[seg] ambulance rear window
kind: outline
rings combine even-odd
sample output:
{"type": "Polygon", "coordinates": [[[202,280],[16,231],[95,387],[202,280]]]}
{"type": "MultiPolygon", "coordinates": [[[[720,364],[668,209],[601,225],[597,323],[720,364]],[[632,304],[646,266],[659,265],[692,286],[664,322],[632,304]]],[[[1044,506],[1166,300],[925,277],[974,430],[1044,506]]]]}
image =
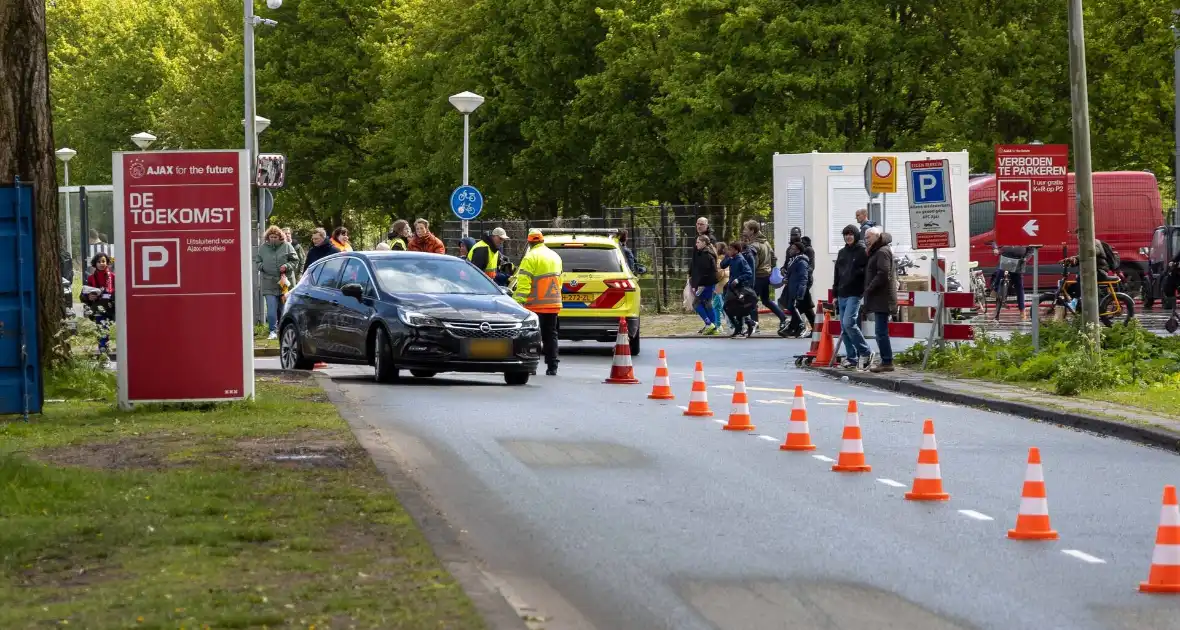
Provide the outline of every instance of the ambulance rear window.
{"type": "Polygon", "coordinates": [[[563,272],[570,273],[620,273],[622,268],[619,254],[617,248],[598,248],[581,246],[577,247],[568,247],[556,245],[551,247],[560,256],[563,262],[563,272]]]}

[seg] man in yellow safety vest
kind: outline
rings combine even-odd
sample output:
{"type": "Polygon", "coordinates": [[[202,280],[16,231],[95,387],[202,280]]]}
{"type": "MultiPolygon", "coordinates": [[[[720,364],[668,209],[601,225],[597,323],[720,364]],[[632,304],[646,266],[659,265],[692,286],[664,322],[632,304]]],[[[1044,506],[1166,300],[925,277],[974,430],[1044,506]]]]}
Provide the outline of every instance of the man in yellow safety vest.
{"type": "Polygon", "coordinates": [[[483,270],[488,277],[494,280],[499,266],[499,255],[503,242],[510,239],[503,228],[497,227],[468,249],[467,260],[483,270]]]}
{"type": "Polygon", "coordinates": [[[547,369],[546,375],[557,375],[558,355],[558,316],[562,307],[561,294],[562,258],[544,244],[544,237],[540,230],[530,230],[527,238],[528,250],[520,262],[517,272],[514,299],[538,317],[547,369]]]}

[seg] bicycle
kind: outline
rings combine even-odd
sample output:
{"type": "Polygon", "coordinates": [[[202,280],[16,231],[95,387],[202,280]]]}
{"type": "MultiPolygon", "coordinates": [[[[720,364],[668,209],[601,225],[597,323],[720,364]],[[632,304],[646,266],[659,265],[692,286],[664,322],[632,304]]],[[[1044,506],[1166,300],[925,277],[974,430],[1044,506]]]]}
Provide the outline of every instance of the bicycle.
{"type": "Polygon", "coordinates": [[[1011,275],[1019,272],[1021,264],[1023,260],[1019,258],[1000,256],[999,261],[999,268],[1002,273],[995,289],[996,305],[994,319],[999,320],[1001,312],[1006,306],[1012,281],[1011,275]]]}
{"type": "MultiPolygon", "coordinates": [[[[1098,280],[1099,293],[1102,294],[1099,303],[1099,319],[1104,326],[1111,327],[1116,319],[1121,319],[1125,324],[1134,318],[1134,301],[1129,295],[1119,290],[1121,282],[1117,276],[1098,280]]],[[[1058,281],[1056,292],[1041,294],[1038,299],[1038,308],[1045,304],[1044,317],[1052,317],[1058,307],[1063,309],[1064,317],[1077,315],[1077,309],[1080,304],[1078,299],[1070,295],[1070,288],[1078,284],[1078,279],[1071,279],[1069,270],[1071,259],[1066,258],[1060,261],[1062,268],[1062,278],[1058,281]]]]}

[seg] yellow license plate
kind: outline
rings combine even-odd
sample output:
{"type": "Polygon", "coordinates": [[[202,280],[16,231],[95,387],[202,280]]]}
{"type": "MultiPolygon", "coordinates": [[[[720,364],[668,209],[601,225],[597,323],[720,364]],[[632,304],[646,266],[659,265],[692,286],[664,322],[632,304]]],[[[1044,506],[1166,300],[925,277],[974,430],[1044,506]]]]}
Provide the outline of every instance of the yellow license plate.
{"type": "Polygon", "coordinates": [[[477,339],[469,341],[467,351],[468,357],[478,359],[501,359],[511,357],[513,353],[512,343],[511,340],[497,339],[477,339]]]}
{"type": "Polygon", "coordinates": [[[581,293],[570,293],[562,295],[562,302],[570,302],[589,303],[594,301],[597,297],[596,295],[581,293]]]}

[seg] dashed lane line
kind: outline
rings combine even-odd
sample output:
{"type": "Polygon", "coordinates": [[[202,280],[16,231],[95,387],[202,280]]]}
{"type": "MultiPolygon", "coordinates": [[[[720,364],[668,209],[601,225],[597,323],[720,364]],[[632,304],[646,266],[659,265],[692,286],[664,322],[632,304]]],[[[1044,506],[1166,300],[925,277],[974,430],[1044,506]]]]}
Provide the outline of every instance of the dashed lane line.
{"type": "Polygon", "coordinates": [[[1079,550],[1069,549],[1061,551],[1063,553],[1088,563],[1095,564],[1104,564],[1107,562],[1100,558],[1090,555],[1079,550]]]}
{"type": "Polygon", "coordinates": [[[820,461],[830,463],[834,463],[836,460],[824,455],[819,454],[815,454],[811,456],[820,461]]]}
{"type": "Polygon", "coordinates": [[[759,434],[761,435],[756,436],[761,439],[769,441],[776,442],[778,441],[778,438],[772,436],[759,434]]]}
{"type": "Polygon", "coordinates": [[[877,481],[885,485],[898,488],[902,488],[906,487],[905,484],[896,481],[891,479],[885,478],[878,478],[877,481]]]}
{"type": "Polygon", "coordinates": [[[967,509],[958,510],[958,512],[963,515],[976,520],[985,521],[992,521],[995,519],[987,515],[973,510],[967,509]]]}

